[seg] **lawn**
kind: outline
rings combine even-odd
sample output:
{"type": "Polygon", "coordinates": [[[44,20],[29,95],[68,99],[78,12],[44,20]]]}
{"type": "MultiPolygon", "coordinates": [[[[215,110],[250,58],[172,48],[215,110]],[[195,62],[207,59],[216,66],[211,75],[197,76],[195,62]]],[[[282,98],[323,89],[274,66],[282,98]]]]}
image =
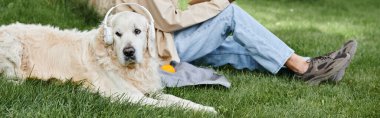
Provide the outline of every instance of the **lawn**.
{"type": "MultiPolygon", "coordinates": [[[[379,49],[380,45],[379,39],[380,35],[380,1],[376,0],[236,0],[239,5],[300,54],[307,56],[317,56],[339,48],[341,44],[350,39],[356,39],[359,43],[358,51],[343,80],[338,84],[325,83],[318,86],[310,86],[299,80],[294,76],[285,72],[276,75],[272,75],[264,71],[235,70],[228,66],[214,68],[220,73],[225,75],[232,83],[230,90],[217,86],[202,86],[164,89],[166,92],[199,103],[215,107],[220,113],[216,115],[172,108],[168,109],[146,106],[141,106],[125,103],[111,103],[108,98],[103,98],[96,94],[86,92],[77,85],[68,83],[59,83],[52,81],[47,82],[30,80],[20,85],[14,85],[4,81],[4,77],[0,76],[0,117],[238,117],[365,117],[380,117],[380,53],[379,49]]],[[[16,22],[50,24],[64,29],[73,28],[85,30],[97,27],[103,18],[86,6],[86,0],[0,0],[0,25],[5,25],[16,22]]]]}

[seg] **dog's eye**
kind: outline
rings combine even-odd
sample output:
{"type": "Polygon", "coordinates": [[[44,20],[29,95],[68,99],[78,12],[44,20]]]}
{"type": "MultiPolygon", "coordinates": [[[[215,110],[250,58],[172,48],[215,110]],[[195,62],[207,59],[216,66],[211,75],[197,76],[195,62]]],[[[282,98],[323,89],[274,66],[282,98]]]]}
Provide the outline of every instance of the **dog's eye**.
{"type": "Polygon", "coordinates": [[[121,37],[123,35],[119,32],[114,33],[119,37],[121,37]]]}
{"type": "Polygon", "coordinates": [[[137,29],[136,30],[135,28],[134,33],[137,35],[141,33],[141,30],[137,29]]]}

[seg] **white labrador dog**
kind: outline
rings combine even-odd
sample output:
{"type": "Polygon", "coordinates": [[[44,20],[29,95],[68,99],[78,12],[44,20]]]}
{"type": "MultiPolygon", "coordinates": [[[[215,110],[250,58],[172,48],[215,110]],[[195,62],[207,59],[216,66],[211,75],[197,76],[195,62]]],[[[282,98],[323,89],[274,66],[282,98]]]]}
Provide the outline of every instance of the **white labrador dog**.
{"type": "Polygon", "coordinates": [[[112,30],[113,44],[107,44],[104,40],[104,29],[102,25],[99,28],[88,31],[66,30],[61,30],[50,26],[32,25],[17,23],[0,27],[0,72],[11,78],[19,78],[21,81],[28,77],[36,77],[43,80],[54,78],[64,81],[71,80],[75,82],[83,82],[83,86],[94,92],[99,92],[103,96],[112,98],[116,100],[121,100],[144,105],[152,105],[158,107],[178,106],[183,108],[216,113],[213,107],[204,106],[190,101],[167,94],[161,93],[162,87],[160,77],[158,71],[158,64],[155,58],[155,46],[153,42],[149,41],[149,22],[143,15],[128,11],[117,13],[109,18],[110,22],[108,24],[112,30]],[[155,94],[154,98],[147,95],[155,94]]]}

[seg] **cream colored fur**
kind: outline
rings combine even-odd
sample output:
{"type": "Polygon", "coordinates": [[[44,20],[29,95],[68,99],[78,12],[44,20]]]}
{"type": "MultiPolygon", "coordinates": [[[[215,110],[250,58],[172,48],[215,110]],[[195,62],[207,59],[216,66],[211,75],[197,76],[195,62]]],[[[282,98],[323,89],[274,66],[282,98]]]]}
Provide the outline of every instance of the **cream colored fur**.
{"type": "Polygon", "coordinates": [[[75,82],[83,82],[84,87],[93,92],[98,92],[103,96],[139,104],[146,105],[151,105],[159,107],[178,106],[186,109],[201,110],[216,113],[214,108],[198,104],[167,94],[161,92],[162,87],[160,77],[158,71],[158,64],[155,58],[148,54],[155,51],[148,47],[155,44],[149,44],[148,38],[148,22],[144,16],[133,12],[121,12],[111,17],[109,25],[112,29],[114,34],[119,31],[123,35],[120,37],[113,35],[114,43],[111,45],[106,45],[103,40],[103,29],[101,25],[98,29],[83,32],[76,30],[62,30],[49,26],[45,26],[17,23],[0,27],[0,72],[11,78],[20,78],[21,81],[28,77],[36,77],[43,80],[54,78],[64,81],[71,80],[75,82]],[[131,46],[136,49],[136,60],[124,60],[122,51],[126,46],[131,46]],[[141,30],[139,36],[133,32],[136,28],[141,30]],[[156,94],[158,95],[154,98],[144,95],[151,95],[156,94]]]}

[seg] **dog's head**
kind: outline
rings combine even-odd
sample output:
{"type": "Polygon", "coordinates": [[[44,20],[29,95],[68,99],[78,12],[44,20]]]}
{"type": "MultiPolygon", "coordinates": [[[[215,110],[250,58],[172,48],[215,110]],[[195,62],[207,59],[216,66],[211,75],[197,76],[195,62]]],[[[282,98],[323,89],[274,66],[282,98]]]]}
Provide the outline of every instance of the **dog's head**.
{"type": "Polygon", "coordinates": [[[109,18],[108,27],[109,25],[112,35],[113,43],[111,44],[120,64],[125,65],[125,66],[138,63],[142,63],[144,59],[144,54],[149,53],[155,53],[154,48],[155,47],[154,42],[151,41],[149,31],[151,31],[149,25],[147,18],[140,14],[134,12],[124,11],[126,12],[121,12],[114,15],[109,18]]]}

